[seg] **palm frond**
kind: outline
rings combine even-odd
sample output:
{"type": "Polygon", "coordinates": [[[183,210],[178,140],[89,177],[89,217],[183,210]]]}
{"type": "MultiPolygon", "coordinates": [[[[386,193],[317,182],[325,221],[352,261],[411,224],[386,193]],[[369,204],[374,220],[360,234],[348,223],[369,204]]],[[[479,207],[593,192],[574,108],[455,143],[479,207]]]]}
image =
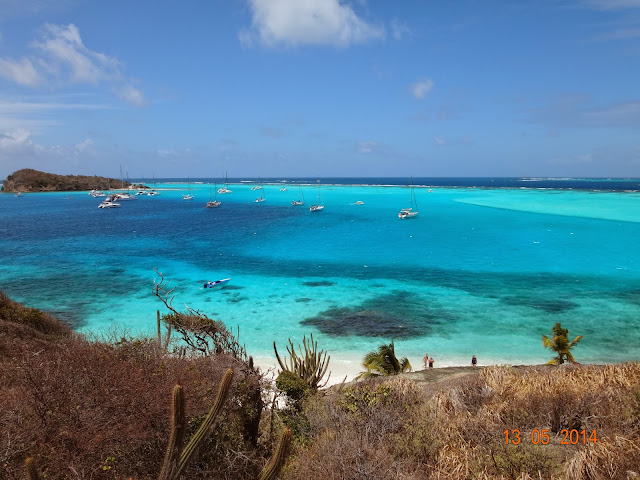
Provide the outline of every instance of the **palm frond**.
{"type": "Polygon", "coordinates": [[[579,341],[579,340],[583,338],[583,336],[582,335],[578,335],[570,344],[569,347],[572,347],[576,345],[579,341]]]}
{"type": "Polygon", "coordinates": [[[551,340],[545,335],[542,336],[542,341],[544,348],[551,348],[555,347],[555,345],[552,340],[551,340]]]}

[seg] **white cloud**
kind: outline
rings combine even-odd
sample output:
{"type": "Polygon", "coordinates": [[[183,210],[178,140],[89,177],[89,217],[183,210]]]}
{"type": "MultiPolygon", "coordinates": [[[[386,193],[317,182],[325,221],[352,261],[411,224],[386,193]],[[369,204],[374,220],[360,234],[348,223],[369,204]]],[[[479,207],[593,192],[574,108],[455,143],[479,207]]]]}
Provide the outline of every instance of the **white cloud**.
{"type": "Polygon", "coordinates": [[[53,126],[59,126],[63,123],[61,112],[71,110],[100,110],[112,108],[103,105],[84,103],[64,103],[64,100],[68,100],[68,96],[63,96],[49,95],[38,99],[38,101],[31,102],[17,101],[10,98],[6,98],[0,97],[0,131],[16,131],[20,129],[25,129],[33,134],[41,132],[46,129],[53,126]]]}
{"type": "Polygon", "coordinates": [[[426,95],[433,89],[434,83],[430,78],[426,78],[423,80],[415,83],[410,86],[410,91],[415,98],[420,100],[425,98],[426,95]]]}
{"type": "Polygon", "coordinates": [[[597,107],[589,103],[587,98],[576,96],[570,96],[554,100],[548,104],[531,110],[525,113],[528,121],[545,123],[553,126],[560,125],[564,127],[571,126],[612,127],[627,126],[635,128],[640,127],[640,100],[633,100],[597,107]]]}
{"type": "Polygon", "coordinates": [[[75,25],[71,24],[66,26],[46,24],[44,28],[44,39],[33,43],[34,47],[42,51],[46,60],[52,64],[54,71],[57,67],[68,68],[70,72],[69,80],[73,83],[89,83],[96,84],[106,80],[117,79],[120,75],[119,70],[120,64],[116,59],[101,53],[90,50],[83,44],[79,31],[75,25]]]}
{"type": "Polygon", "coordinates": [[[118,97],[119,97],[135,106],[142,107],[147,103],[143,93],[141,91],[130,85],[126,85],[116,90],[118,97]]]}
{"type": "Polygon", "coordinates": [[[435,145],[439,147],[444,146],[448,147],[467,146],[473,143],[472,139],[468,135],[460,138],[448,138],[446,139],[442,137],[438,136],[434,136],[433,139],[435,145]]]}
{"type": "Polygon", "coordinates": [[[350,6],[339,0],[248,0],[252,15],[252,29],[239,32],[240,42],[245,46],[251,45],[256,37],[266,46],[331,45],[344,47],[373,39],[384,38],[384,29],[370,24],[361,19],[350,6]]]}
{"type": "Polygon", "coordinates": [[[23,147],[32,145],[30,138],[30,132],[25,129],[19,129],[10,132],[6,132],[0,136],[0,149],[3,151],[13,151],[19,149],[23,147]]]}
{"type": "Polygon", "coordinates": [[[281,128],[275,127],[263,126],[260,130],[261,134],[272,138],[281,138],[283,137],[285,133],[283,129],[281,128]]]}
{"type": "Polygon", "coordinates": [[[136,106],[147,104],[141,91],[129,85],[127,80],[121,73],[122,64],[114,57],[89,49],[84,45],[78,28],[74,24],[64,25],[45,24],[42,29],[40,38],[30,43],[35,53],[18,60],[7,58],[0,58],[0,76],[19,84],[34,88],[44,85],[53,89],[74,84],[109,85],[119,97],[136,106]]]}
{"type": "Polygon", "coordinates": [[[17,130],[6,132],[0,135],[0,156],[7,154],[19,154],[23,155],[27,153],[52,154],[60,156],[71,156],[88,153],[93,142],[92,140],[88,138],[77,144],[68,146],[58,145],[48,146],[39,145],[32,140],[30,131],[26,129],[15,129],[17,130]]]}
{"type": "Polygon", "coordinates": [[[27,167],[47,171],[58,170],[69,170],[77,172],[79,166],[86,163],[88,158],[95,158],[96,152],[91,148],[92,140],[88,139],[74,145],[57,145],[45,146],[34,142],[31,136],[32,132],[26,129],[18,129],[0,134],[0,169],[4,175],[19,169],[27,167]]]}
{"type": "Polygon", "coordinates": [[[391,22],[391,28],[393,39],[400,40],[406,37],[412,37],[414,34],[412,30],[403,22],[394,18],[391,22]]]}
{"type": "Polygon", "coordinates": [[[370,153],[376,148],[377,144],[377,142],[373,141],[360,141],[358,142],[357,143],[357,148],[358,152],[362,154],[366,154],[370,153]]]}
{"type": "Polygon", "coordinates": [[[94,142],[90,139],[88,138],[86,139],[80,143],[75,145],[74,148],[77,152],[83,152],[88,150],[89,148],[93,143],[94,142]]]}
{"type": "Polygon", "coordinates": [[[29,59],[24,57],[20,60],[6,59],[0,58],[0,76],[1,76],[13,82],[27,86],[34,87],[42,83],[42,79],[29,59]]]}

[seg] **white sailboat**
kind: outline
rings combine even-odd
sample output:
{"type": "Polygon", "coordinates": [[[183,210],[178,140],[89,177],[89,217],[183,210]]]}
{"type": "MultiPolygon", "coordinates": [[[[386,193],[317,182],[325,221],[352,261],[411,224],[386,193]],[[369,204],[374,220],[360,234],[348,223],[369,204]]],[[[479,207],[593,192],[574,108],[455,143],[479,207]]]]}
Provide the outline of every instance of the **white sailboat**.
{"type": "Polygon", "coordinates": [[[304,196],[302,192],[300,185],[298,189],[299,191],[299,193],[298,200],[295,200],[291,202],[291,205],[296,206],[304,205],[304,196]]]}
{"type": "Polygon", "coordinates": [[[260,179],[258,184],[253,186],[251,189],[252,191],[261,190],[263,187],[260,179]]]}
{"type": "Polygon", "coordinates": [[[191,196],[190,178],[188,180],[188,193],[182,197],[184,201],[185,200],[191,200],[195,197],[192,195],[191,196]]]}
{"type": "Polygon", "coordinates": [[[98,206],[98,208],[118,208],[122,205],[115,200],[118,200],[119,195],[114,193],[107,196],[106,197],[98,206]]]}
{"type": "Polygon", "coordinates": [[[260,203],[265,201],[266,200],[263,187],[261,183],[257,186],[252,188],[252,190],[259,190],[261,191],[260,195],[261,196],[256,199],[255,198],[254,203],[260,203]]]}
{"type": "Polygon", "coordinates": [[[398,214],[398,218],[403,219],[408,219],[416,217],[419,213],[417,207],[417,203],[414,190],[413,182],[411,180],[410,191],[410,208],[402,208],[398,214]]]}
{"type": "Polygon", "coordinates": [[[216,200],[211,200],[211,187],[210,190],[210,196],[209,201],[205,204],[205,208],[216,208],[220,206],[221,202],[217,200],[217,191],[215,187],[217,187],[218,186],[214,184],[214,190],[216,190],[215,199],[216,200]]]}
{"type": "Polygon", "coordinates": [[[120,165],[121,183],[121,188],[122,192],[118,194],[117,195],[116,199],[119,200],[126,201],[131,200],[135,200],[136,198],[129,193],[129,191],[125,192],[124,179],[121,166],[120,165]]]}
{"type": "Polygon", "coordinates": [[[228,187],[228,181],[227,172],[225,172],[225,182],[224,186],[217,190],[218,193],[225,194],[232,193],[232,192],[228,187]]]}
{"type": "Polygon", "coordinates": [[[152,190],[147,193],[147,196],[156,196],[160,194],[156,191],[157,185],[157,183],[155,178],[155,174],[153,174],[153,184],[154,186],[152,190]]]}
{"type": "Polygon", "coordinates": [[[316,204],[310,206],[310,211],[313,212],[322,211],[324,208],[320,193],[320,186],[318,186],[317,200],[316,204]]]}

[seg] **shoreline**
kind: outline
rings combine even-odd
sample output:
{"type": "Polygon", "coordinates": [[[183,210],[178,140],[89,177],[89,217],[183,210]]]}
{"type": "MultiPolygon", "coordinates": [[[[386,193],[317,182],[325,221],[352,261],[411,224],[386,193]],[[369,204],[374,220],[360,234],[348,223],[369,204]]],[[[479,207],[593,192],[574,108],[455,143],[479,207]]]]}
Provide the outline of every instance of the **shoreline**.
{"type": "MultiPolygon", "coordinates": [[[[400,374],[419,383],[436,383],[440,381],[471,374],[478,373],[489,367],[507,366],[518,369],[556,367],[545,363],[534,363],[528,364],[517,362],[519,363],[501,363],[479,364],[475,366],[458,364],[448,364],[431,368],[422,368],[422,364],[408,372],[400,374]]],[[[335,363],[332,357],[326,373],[332,373],[324,389],[343,383],[350,383],[356,381],[356,378],[364,369],[360,363],[355,364],[352,360],[338,357],[335,363]]],[[[274,382],[280,370],[278,363],[274,356],[272,363],[267,357],[254,357],[254,363],[270,381],[274,382]]],[[[602,363],[577,363],[576,366],[592,366],[617,365],[636,362],[640,360],[630,360],[622,362],[602,363]]],[[[382,376],[379,378],[388,378],[382,376]]],[[[573,365],[568,363],[566,365],[573,365]]]]}
{"type": "MultiPolygon", "coordinates": [[[[365,370],[360,361],[356,362],[352,359],[344,357],[332,357],[327,370],[327,374],[331,374],[328,380],[326,387],[330,387],[344,382],[349,383],[355,381],[357,376],[365,370]]],[[[489,366],[507,365],[514,366],[525,366],[529,367],[538,366],[544,366],[544,364],[536,363],[529,365],[497,364],[482,365],[480,364],[474,367],[470,365],[454,364],[446,364],[438,367],[428,368],[422,368],[422,363],[420,363],[418,368],[414,367],[411,371],[404,374],[411,378],[412,376],[423,377],[427,374],[432,377],[436,371],[435,376],[451,376],[456,374],[478,372],[489,366]]],[[[253,357],[254,363],[271,381],[275,381],[280,369],[277,361],[274,356],[271,358],[259,356],[260,357],[253,357]]]]}

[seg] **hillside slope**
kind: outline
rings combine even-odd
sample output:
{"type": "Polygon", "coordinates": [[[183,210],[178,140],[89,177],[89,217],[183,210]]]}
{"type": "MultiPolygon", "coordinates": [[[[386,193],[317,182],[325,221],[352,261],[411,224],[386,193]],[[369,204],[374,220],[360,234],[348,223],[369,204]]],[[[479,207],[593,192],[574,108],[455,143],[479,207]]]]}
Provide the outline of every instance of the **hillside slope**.
{"type": "Polygon", "coordinates": [[[30,169],[21,169],[8,176],[3,182],[2,188],[0,191],[9,193],[22,192],[70,191],[80,191],[96,189],[106,189],[110,186],[114,187],[129,186],[129,182],[98,176],[64,175],[53,174],[30,169]]]}

